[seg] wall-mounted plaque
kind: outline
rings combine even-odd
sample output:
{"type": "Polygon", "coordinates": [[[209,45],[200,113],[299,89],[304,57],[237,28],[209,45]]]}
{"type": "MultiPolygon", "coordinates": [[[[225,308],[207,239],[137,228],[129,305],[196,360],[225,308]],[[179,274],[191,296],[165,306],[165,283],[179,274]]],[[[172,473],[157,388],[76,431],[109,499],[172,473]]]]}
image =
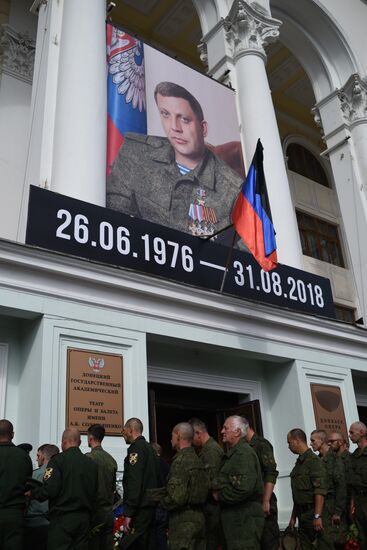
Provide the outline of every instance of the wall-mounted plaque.
{"type": "Polygon", "coordinates": [[[311,383],[311,390],[316,426],[317,429],[325,430],[328,434],[332,432],[341,432],[348,442],[348,432],[346,424],[341,392],[339,387],[327,385],[311,383]]]}
{"type": "Polygon", "coordinates": [[[67,360],[67,389],[66,412],[66,427],[77,427],[81,433],[86,433],[91,424],[101,424],[105,427],[106,435],[121,435],[124,422],[123,417],[123,361],[122,356],[75,349],[68,349],[67,360]]]}

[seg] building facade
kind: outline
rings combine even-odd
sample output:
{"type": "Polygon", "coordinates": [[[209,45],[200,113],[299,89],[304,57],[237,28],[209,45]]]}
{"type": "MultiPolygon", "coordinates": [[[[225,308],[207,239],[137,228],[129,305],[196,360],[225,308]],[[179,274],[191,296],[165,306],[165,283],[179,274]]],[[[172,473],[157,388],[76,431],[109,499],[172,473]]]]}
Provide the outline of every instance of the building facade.
{"type": "MultiPolygon", "coordinates": [[[[1,45],[0,92],[0,212],[0,416],[14,421],[17,442],[58,442],[67,418],[68,350],[87,350],[91,354],[112,354],[123,358],[123,417],[139,416],[143,421],[148,435],[167,446],[172,425],[191,416],[202,416],[216,432],[222,418],[231,411],[252,413],[265,435],[273,442],[280,473],[277,487],[281,524],[286,524],[291,510],[289,473],[294,460],[285,443],[287,431],[297,425],[309,433],[316,426],[315,398],[321,384],[341,398],[346,426],[358,418],[367,420],[367,280],[364,274],[367,263],[367,179],[367,63],[364,25],[367,9],[365,1],[307,0],[234,0],[153,1],[107,3],[103,0],[0,0],[1,45]],[[329,319],[205,290],[25,244],[29,189],[32,185],[105,207],[106,137],[106,18],[236,90],[238,118],[247,169],[259,136],[265,148],[265,171],[281,263],[330,279],[337,319],[329,319]]],[[[124,450],[121,437],[109,436],[105,445],[122,466],[124,450]]]]}

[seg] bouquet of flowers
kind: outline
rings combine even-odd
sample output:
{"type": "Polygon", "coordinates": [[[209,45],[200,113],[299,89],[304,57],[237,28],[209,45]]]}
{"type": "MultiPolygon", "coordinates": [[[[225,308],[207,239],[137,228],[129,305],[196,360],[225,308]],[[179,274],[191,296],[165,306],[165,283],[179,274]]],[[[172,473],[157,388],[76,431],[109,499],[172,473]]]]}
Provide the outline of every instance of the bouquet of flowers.
{"type": "Polygon", "coordinates": [[[123,536],[123,524],[124,516],[122,515],[115,518],[113,530],[113,546],[114,548],[118,548],[119,544],[120,541],[123,536]]]}
{"type": "Polygon", "coordinates": [[[355,524],[353,522],[350,526],[347,536],[347,541],[344,547],[344,550],[361,550],[361,547],[358,541],[358,530],[355,524]]]}

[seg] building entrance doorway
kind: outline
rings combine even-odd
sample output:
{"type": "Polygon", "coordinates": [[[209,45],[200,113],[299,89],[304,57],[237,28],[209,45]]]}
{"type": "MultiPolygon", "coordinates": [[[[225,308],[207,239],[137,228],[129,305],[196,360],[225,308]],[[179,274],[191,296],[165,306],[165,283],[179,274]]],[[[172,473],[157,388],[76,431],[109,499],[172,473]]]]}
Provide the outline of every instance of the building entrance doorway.
{"type": "Polygon", "coordinates": [[[171,447],[171,436],[172,428],[178,423],[194,417],[200,418],[207,424],[209,433],[221,444],[220,430],[226,417],[233,414],[244,415],[252,424],[256,432],[262,434],[261,412],[258,400],[248,401],[248,396],[231,392],[171,385],[158,383],[148,383],[149,406],[150,440],[158,443],[162,446],[164,458],[170,460],[173,454],[171,447]]]}

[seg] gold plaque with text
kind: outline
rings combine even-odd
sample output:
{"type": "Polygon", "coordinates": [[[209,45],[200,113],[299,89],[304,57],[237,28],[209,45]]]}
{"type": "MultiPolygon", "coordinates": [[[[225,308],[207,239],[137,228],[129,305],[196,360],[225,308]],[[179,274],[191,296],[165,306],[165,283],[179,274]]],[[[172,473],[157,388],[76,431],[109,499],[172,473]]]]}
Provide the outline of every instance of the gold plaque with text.
{"type": "Polygon", "coordinates": [[[93,424],[101,424],[105,427],[106,435],[121,435],[124,422],[123,417],[123,356],[75,349],[68,349],[67,360],[67,388],[66,411],[66,427],[77,427],[81,433],[86,433],[89,426],[93,424]]]}
{"type": "Polygon", "coordinates": [[[318,384],[311,383],[311,391],[314,410],[316,429],[324,430],[329,434],[332,432],[341,432],[348,443],[348,432],[345,417],[342,398],[340,388],[337,386],[318,384]]]}

